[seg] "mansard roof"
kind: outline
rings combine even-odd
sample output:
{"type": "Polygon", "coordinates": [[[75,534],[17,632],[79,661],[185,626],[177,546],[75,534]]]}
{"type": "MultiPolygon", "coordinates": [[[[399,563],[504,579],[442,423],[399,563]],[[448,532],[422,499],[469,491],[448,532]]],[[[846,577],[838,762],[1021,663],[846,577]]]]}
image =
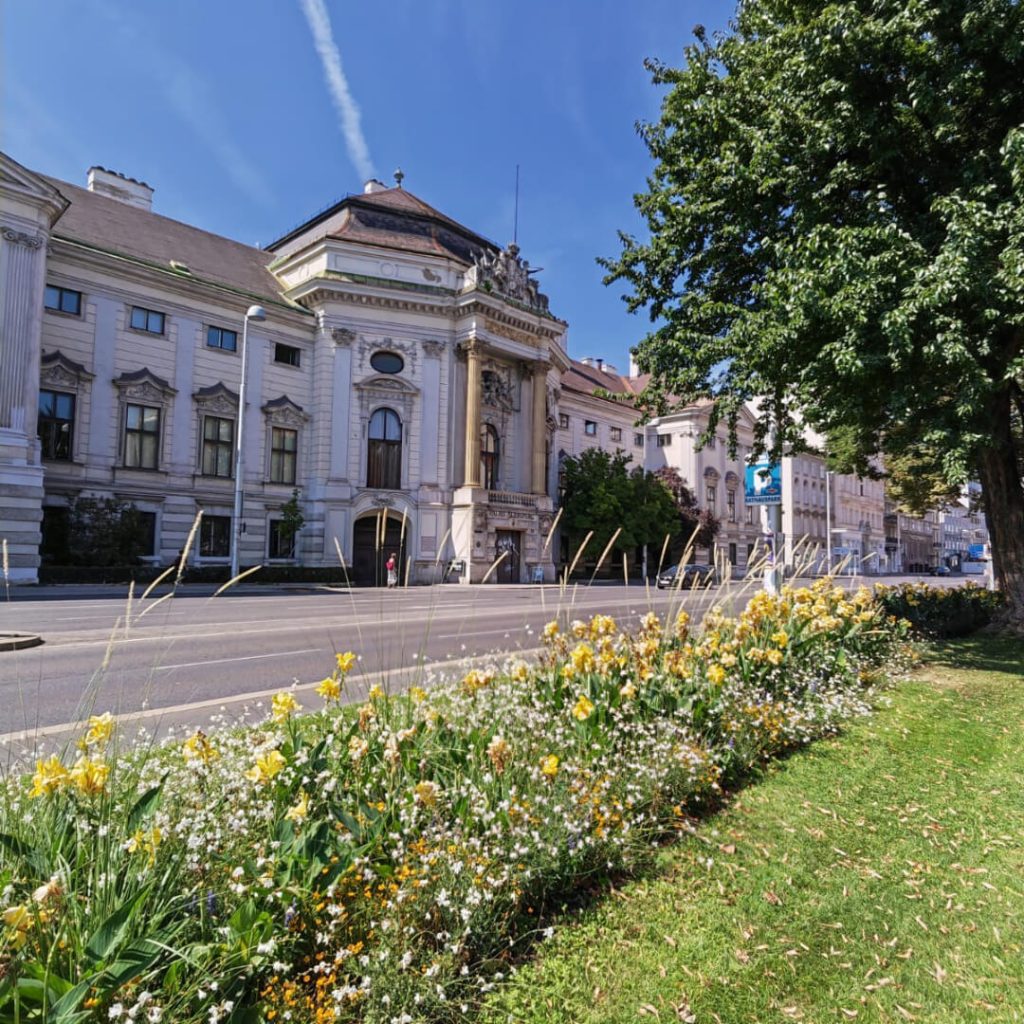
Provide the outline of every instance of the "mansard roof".
{"type": "Polygon", "coordinates": [[[404,188],[390,188],[368,193],[351,194],[270,244],[269,251],[276,252],[292,243],[300,242],[300,247],[327,238],[449,258],[470,266],[475,258],[487,252],[494,254],[500,251],[499,246],[437,210],[404,188]]]}
{"type": "Polygon", "coordinates": [[[285,303],[278,280],[266,269],[273,256],[260,248],[252,247],[42,174],[71,204],[53,227],[52,236],[133,260],[174,274],[186,280],[196,280],[224,287],[251,297],[277,303],[285,303]]]}

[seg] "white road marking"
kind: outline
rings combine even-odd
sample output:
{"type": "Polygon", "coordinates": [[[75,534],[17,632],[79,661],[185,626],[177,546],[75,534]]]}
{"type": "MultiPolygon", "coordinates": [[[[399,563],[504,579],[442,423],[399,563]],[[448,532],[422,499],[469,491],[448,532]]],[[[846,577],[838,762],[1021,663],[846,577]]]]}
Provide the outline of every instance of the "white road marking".
{"type": "Polygon", "coordinates": [[[174,665],[158,666],[151,671],[160,672],[192,667],[201,667],[209,665],[282,657],[308,653],[319,653],[321,648],[311,648],[298,650],[237,657],[231,658],[212,659],[174,665]]]}
{"type": "MultiPolygon", "coordinates": [[[[224,697],[212,698],[190,703],[125,713],[112,716],[115,723],[134,722],[212,708],[218,708],[271,698],[284,689],[297,693],[312,692],[320,682],[309,682],[293,687],[280,687],[224,697]]],[[[471,656],[446,661],[360,674],[349,679],[349,687],[365,689],[368,678],[396,678],[400,681],[403,677],[420,673],[428,668],[432,672],[457,667],[461,670],[477,662],[494,662],[496,655],[471,656]]],[[[24,743],[47,736],[76,731],[82,727],[82,720],[42,727],[31,730],[0,734],[0,744],[15,742],[24,743]]],[[[520,656],[533,656],[539,654],[541,647],[532,650],[519,652],[520,656]]]]}

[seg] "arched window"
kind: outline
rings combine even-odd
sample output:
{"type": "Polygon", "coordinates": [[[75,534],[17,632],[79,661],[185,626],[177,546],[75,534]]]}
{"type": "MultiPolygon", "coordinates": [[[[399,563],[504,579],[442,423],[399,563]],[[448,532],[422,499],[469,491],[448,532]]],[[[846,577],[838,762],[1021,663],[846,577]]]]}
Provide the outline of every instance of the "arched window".
{"type": "Polygon", "coordinates": [[[498,490],[499,454],[499,438],[496,430],[491,424],[484,424],[481,436],[481,483],[484,488],[491,490],[498,490]]]}
{"type": "Polygon", "coordinates": [[[398,416],[392,409],[380,408],[373,413],[370,419],[368,435],[367,487],[387,489],[397,489],[401,488],[402,425],[398,416]]]}

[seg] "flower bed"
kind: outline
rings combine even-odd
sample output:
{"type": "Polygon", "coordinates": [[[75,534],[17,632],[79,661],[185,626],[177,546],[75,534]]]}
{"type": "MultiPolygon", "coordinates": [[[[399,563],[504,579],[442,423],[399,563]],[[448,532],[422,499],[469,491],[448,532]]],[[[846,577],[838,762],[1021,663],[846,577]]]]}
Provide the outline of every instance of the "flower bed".
{"type": "Polygon", "coordinates": [[[1001,592],[989,590],[970,581],[957,587],[937,587],[922,583],[906,583],[895,586],[876,586],[877,597],[887,612],[909,621],[914,628],[926,636],[936,638],[966,636],[989,624],[1000,610],[1005,607],[1005,597],[1001,592]]]}
{"type": "Polygon", "coordinates": [[[536,938],[547,911],[583,889],[639,864],[652,848],[760,760],[833,731],[845,719],[868,710],[864,689],[898,656],[906,629],[862,590],[854,597],[824,580],[805,590],[755,596],[738,620],[711,613],[693,637],[684,612],[666,624],[648,614],[638,634],[626,636],[609,617],[547,626],[544,655],[534,667],[516,659],[435,689],[392,696],[377,686],[359,708],[338,705],[355,656],[339,655],[335,672],[317,688],[325,707],[303,715],[293,693],[279,693],[263,726],[167,743],[155,749],[119,751],[109,715],[90,719],[75,759],[40,761],[33,777],[8,781],[0,826],[4,935],[0,963],[0,1021],[403,1021],[456,1019],[506,974],[516,945],[536,938]]]}

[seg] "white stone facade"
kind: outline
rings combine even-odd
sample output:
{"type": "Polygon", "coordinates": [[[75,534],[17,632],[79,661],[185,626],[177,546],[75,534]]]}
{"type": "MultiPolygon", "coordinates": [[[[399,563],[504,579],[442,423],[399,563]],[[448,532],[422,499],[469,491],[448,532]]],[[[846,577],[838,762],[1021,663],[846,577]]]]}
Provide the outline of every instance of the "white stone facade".
{"type": "Polygon", "coordinates": [[[166,565],[178,557],[198,512],[204,513],[193,562],[227,564],[234,484],[231,448],[237,423],[244,313],[253,302],[265,307],[266,320],[248,324],[241,565],[275,562],[347,566],[362,582],[374,582],[391,548],[400,549],[404,576],[411,582],[432,582],[454,563],[462,580],[553,578],[552,554],[542,546],[553,518],[547,482],[558,381],[567,366],[564,323],[553,316],[516,247],[501,250],[401,190],[374,184],[262,251],[154,215],[149,186],[94,167],[89,190],[44,178],[3,157],[3,359],[0,370],[0,532],[7,538],[12,579],[33,580],[39,563],[40,519],[56,524],[66,503],[81,495],[133,502],[152,526],[151,561],[166,565]],[[304,524],[292,547],[278,536],[282,508],[298,488],[304,524]]]}

